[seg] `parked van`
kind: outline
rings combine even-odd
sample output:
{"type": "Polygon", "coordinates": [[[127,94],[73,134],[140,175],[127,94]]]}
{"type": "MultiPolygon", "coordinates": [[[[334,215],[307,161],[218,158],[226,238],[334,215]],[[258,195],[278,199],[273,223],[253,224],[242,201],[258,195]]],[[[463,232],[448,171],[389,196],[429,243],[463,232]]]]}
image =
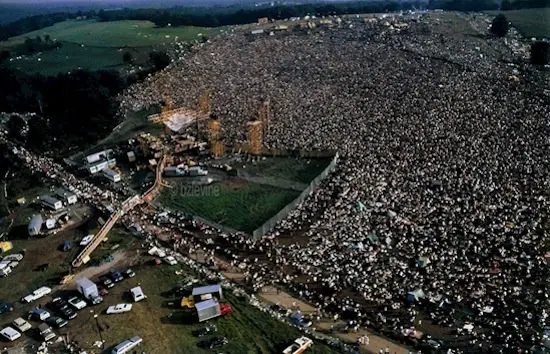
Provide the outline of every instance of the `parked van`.
{"type": "Polygon", "coordinates": [[[130,291],[133,298],[134,302],[138,302],[145,299],[146,297],[143,292],[140,286],[131,289],[130,291]]]}

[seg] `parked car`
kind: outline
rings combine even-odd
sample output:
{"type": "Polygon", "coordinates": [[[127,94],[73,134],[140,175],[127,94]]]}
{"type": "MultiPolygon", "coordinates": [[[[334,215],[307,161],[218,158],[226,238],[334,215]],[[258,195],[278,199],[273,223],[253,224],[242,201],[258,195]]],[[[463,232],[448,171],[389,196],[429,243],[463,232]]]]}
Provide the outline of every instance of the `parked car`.
{"type": "Polygon", "coordinates": [[[90,301],[92,305],[96,305],[102,303],[104,299],[103,298],[102,296],[96,296],[92,297],[88,300],[90,301]]]}
{"type": "Polygon", "coordinates": [[[131,269],[127,269],[124,273],[124,275],[128,278],[132,278],[136,275],[134,271],[131,269]]]}
{"type": "Polygon", "coordinates": [[[44,321],[50,317],[51,315],[47,310],[40,308],[34,308],[31,312],[30,316],[32,320],[33,319],[40,321],[44,321]]]}
{"type": "Polygon", "coordinates": [[[198,345],[199,347],[204,348],[212,349],[221,347],[225,345],[229,342],[227,338],[225,337],[215,337],[210,339],[199,342],[198,345]]]}
{"type": "Polygon", "coordinates": [[[74,319],[77,315],[77,314],[63,298],[57,297],[58,298],[54,298],[50,305],[51,308],[58,313],[64,318],[68,320],[74,319]]]}
{"type": "Polygon", "coordinates": [[[50,317],[45,321],[45,322],[57,328],[61,328],[68,324],[68,321],[60,317],[54,316],[50,317]]]}
{"type": "Polygon", "coordinates": [[[16,318],[12,323],[15,328],[19,331],[23,333],[32,328],[31,324],[22,318],[16,318]]]}
{"type": "Polygon", "coordinates": [[[6,261],[13,261],[20,262],[23,258],[24,256],[21,254],[12,254],[7,256],[6,256],[1,260],[6,261]]]}
{"type": "Polygon", "coordinates": [[[194,331],[191,333],[196,337],[202,337],[213,334],[214,333],[217,331],[217,327],[214,325],[209,325],[194,331]]]}
{"type": "Polygon", "coordinates": [[[13,341],[21,337],[21,333],[20,333],[11,327],[6,327],[0,331],[0,335],[1,335],[5,338],[10,341],[13,341]]]}
{"type": "Polygon", "coordinates": [[[106,314],[115,314],[127,312],[131,311],[132,307],[132,304],[121,303],[123,304],[119,304],[111,306],[106,310],[106,314]]]}
{"type": "Polygon", "coordinates": [[[21,302],[25,303],[29,303],[36,300],[41,298],[51,293],[51,288],[47,287],[44,286],[37,289],[30,294],[26,296],[21,299],[21,302]]]}
{"type": "Polygon", "coordinates": [[[109,274],[110,278],[112,279],[114,283],[116,283],[120,282],[124,280],[122,273],[116,270],[111,270],[109,274]]]}
{"type": "Polygon", "coordinates": [[[82,299],[76,296],[71,298],[68,301],[68,303],[74,307],[75,309],[80,310],[86,307],[87,306],[86,302],[82,299]]]}
{"type": "Polygon", "coordinates": [[[110,278],[106,275],[104,275],[99,277],[99,283],[105,287],[106,288],[111,288],[115,285],[114,284],[110,278]]]}
{"type": "Polygon", "coordinates": [[[13,311],[13,307],[12,304],[4,302],[0,302],[0,315],[5,313],[13,311]]]}
{"type": "Polygon", "coordinates": [[[177,265],[178,263],[174,256],[168,256],[164,258],[164,261],[170,265],[177,265]]]}
{"type": "Polygon", "coordinates": [[[45,323],[41,323],[37,328],[39,333],[43,338],[46,341],[48,341],[56,337],[56,335],[53,331],[51,327],[47,324],[45,323]]]}

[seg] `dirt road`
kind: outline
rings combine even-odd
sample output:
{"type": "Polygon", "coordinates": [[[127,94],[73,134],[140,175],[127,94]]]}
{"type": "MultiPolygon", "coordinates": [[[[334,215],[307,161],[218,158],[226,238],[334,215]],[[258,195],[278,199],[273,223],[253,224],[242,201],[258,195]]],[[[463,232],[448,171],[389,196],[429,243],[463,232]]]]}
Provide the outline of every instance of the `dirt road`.
{"type": "MultiPolygon", "coordinates": [[[[366,352],[378,354],[380,349],[384,350],[388,348],[391,354],[405,354],[410,353],[408,349],[404,347],[372,333],[365,329],[361,329],[357,332],[351,333],[339,333],[335,335],[347,342],[355,343],[360,336],[367,335],[369,338],[369,344],[361,346],[366,352]]],[[[274,304],[278,304],[286,308],[296,308],[305,313],[312,313],[316,311],[314,307],[307,303],[294,297],[291,295],[272,286],[266,286],[261,289],[258,295],[259,298],[268,303],[274,304]]],[[[342,320],[338,322],[325,320],[314,324],[314,328],[326,331],[330,329],[332,325],[342,324],[342,320]]]]}

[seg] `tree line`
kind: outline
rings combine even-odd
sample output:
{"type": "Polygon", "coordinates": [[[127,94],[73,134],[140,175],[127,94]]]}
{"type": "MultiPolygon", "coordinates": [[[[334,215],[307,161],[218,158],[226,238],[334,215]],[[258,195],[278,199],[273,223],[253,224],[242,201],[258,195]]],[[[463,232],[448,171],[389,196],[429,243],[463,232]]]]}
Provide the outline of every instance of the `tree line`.
{"type": "Polygon", "coordinates": [[[482,11],[502,9],[503,10],[512,9],[550,7],[550,0],[503,0],[501,6],[498,0],[438,0],[401,2],[392,0],[369,2],[357,1],[338,3],[318,3],[291,5],[282,5],[259,7],[239,6],[208,8],[185,8],[181,7],[166,9],[124,9],[107,11],[101,10],[79,11],[74,13],[64,12],[26,17],[0,27],[0,41],[22,34],[43,28],[68,19],[73,19],[81,16],[102,21],[135,20],[148,20],[154,22],[158,27],[188,25],[204,27],[213,27],[251,23],[262,17],[267,17],[271,19],[282,19],[312,15],[321,16],[351,14],[356,13],[375,13],[419,9],[439,9],[451,11],[482,11]]]}
{"type": "Polygon", "coordinates": [[[0,86],[0,111],[7,112],[33,112],[37,114],[28,120],[28,130],[23,129],[21,119],[10,119],[8,125],[9,134],[15,139],[25,142],[28,148],[41,151],[67,152],[67,148],[78,148],[93,143],[108,134],[117,123],[115,118],[118,106],[115,98],[127,85],[126,81],[117,71],[95,71],[80,70],[67,74],[59,74],[55,76],[44,76],[39,74],[29,75],[12,69],[0,67],[0,76],[3,82],[0,86]]]}

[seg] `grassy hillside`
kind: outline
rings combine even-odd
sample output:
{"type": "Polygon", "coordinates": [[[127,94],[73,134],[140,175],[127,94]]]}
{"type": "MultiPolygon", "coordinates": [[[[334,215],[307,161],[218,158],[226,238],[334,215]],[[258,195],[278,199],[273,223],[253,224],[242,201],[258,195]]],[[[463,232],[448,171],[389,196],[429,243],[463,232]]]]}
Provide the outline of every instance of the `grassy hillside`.
{"type": "Polygon", "coordinates": [[[29,37],[42,36],[48,34],[53,39],[65,42],[71,42],[88,46],[115,47],[137,47],[163,45],[174,43],[176,41],[183,41],[195,39],[199,33],[207,34],[208,29],[196,27],[186,27],[156,28],[152,22],[146,21],[131,21],[99,22],[91,20],[86,21],[68,20],[43,29],[31,32],[12,38],[3,44],[9,46],[23,43],[25,39],[29,37]]]}
{"type": "Polygon", "coordinates": [[[157,48],[164,48],[176,42],[191,41],[197,39],[199,33],[206,35],[213,35],[215,30],[205,28],[191,27],[155,28],[153,23],[148,21],[128,21],[106,22],[68,20],[46,28],[21,35],[0,43],[0,49],[6,49],[13,52],[17,52],[18,47],[24,43],[25,39],[48,35],[53,39],[62,43],[62,48],[55,50],[51,50],[14,59],[7,64],[26,72],[38,72],[46,74],[52,74],[69,71],[79,68],[83,68],[92,70],[120,68],[125,67],[122,58],[124,52],[128,51],[132,54],[137,64],[145,63],[150,51],[157,48]]]}
{"type": "MultiPolygon", "coordinates": [[[[550,8],[543,8],[539,9],[527,9],[507,11],[502,12],[519,32],[526,37],[550,37],[550,8]]],[[[496,14],[499,12],[492,12],[492,14],[496,14]]]]}

